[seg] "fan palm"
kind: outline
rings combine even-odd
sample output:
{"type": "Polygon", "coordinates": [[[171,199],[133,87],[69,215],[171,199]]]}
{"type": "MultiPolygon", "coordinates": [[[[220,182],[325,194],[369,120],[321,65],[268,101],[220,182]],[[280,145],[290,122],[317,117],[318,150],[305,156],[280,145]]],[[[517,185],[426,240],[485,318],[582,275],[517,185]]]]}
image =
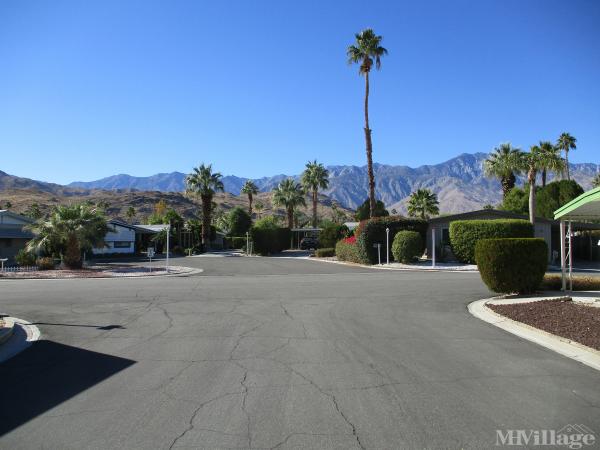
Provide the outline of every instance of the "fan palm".
{"type": "Polygon", "coordinates": [[[44,251],[51,254],[60,254],[64,264],[68,268],[77,269],[82,267],[82,252],[91,250],[95,247],[104,247],[104,236],[111,230],[104,216],[100,210],[85,204],[65,206],[56,206],[47,220],[41,219],[28,227],[36,236],[27,243],[27,250],[33,252],[44,251]]]}
{"type": "Polygon", "coordinates": [[[383,37],[376,35],[372,29],[366,29],[355,35],[355,43],[347,48],[348,64],[359,64],[359,74],[365,77],[365,89],[364,112],[365,124],[364,129],[366,144],[367,163],[369,182],[369,192],[370,216],[373,217],[376,205],[375,192],[375,182],[373,170],[371,130],[369,124],[369,114],[368,110],[369,94],[369,74],[374,64],[378,71],[381,66],[381,58],[388,53],[386,49],[380,45],[383,37]]]}
{"type": "Polygon", "coordinates": [[[565,151],[565,165],[566,169],[567,179],[570,180],[570,175],[568,158],[568,154],[571,149],[576,149],[576,139],[568,133],[564,132],[559,137],[556,144],[559,149],[565,151]]]}
{"type": "Polygon", "coordinates": [[[260,219],[262,211],[264,211],[265,205],[264,207],[264,203],[259,200],[259,202],[258,200],[254,206],[255,211],[256,209],[257,217],[260,219]]]}
{"type": "Polygon", "coordinates": [[[555,146],[549,141],[540,141],[539,145],[540,151],[540,165],[541,173],[542,187],[546,187],[547,171],[560,172],[564,169],[564,163],[560,155],[560,149],[555,146]]]}
{"type": "Polygon", "coordinates": [[[258,194],[259,190],[255,183],[251,180],[247,180],[240,191],[248,196],[248,205],[249,203],[248,212],[251,218],[252,217],[253,203],[253,196],[258,194]]]}
{"type": "Polygon", "coordinates": [[[519,149],[515,148],[509,143],[502,143],[494,150],[484,162],[484,172],[487,177],[495,177],[500,180],[504,199],[514,187],[516,180],[515,173],[519,173],[521,169],[521,153],[519,149]]]}
{"type": "Polygon", "coordinates": [[[225,190],[222,180],[222,174],[212,171],[212,165],[201,164],[192,171],[186,178],[186,193],[195,194],[200,196],[202,203],[202,243],[207,250],[210,246],[210,233],[211,217],[213,206],[213,198],[216,192],[225,190]]]}
{"type": "Polygon", "coordinates": [[[315,160],[315,161],[307,163],[301,178],[302,184],[306,192],[311,192],[312,200],[312,226],[317,227],[317,213],[318,193],[319,189],[326,189],[329,185],[329,171],[320,163],[315,160]]]}
{"type": "Polygon", "coordinates": [[[283,207],[286,209],[289,230],[293,228],[294,220],[294,211],[300,206],[306,206],[305,197],[305,193],[300,184],[296,182],[291,178],[288,178],[279,183],[279,185],[273,190],[273,205],[283,207]]]}
{"type": "Polygon", "coordinates": [[[436,195],[427,189],[419,189],[411,194],[408,204],[408,214],[412,217],[418,217],[424,220],[428,219],[431,215],[435,215],[439,214],[439,203],[436,195]]]}

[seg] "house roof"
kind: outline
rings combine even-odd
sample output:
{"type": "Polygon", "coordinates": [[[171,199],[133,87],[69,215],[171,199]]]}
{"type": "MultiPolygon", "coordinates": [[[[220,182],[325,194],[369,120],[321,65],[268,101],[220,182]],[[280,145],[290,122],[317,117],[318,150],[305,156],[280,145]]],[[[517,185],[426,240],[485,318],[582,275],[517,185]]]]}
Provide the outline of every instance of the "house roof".
{"type": "MultiPolygon", "coordinates": [[[[428,220],[431,223],[440,223],[458,220],[468,220],[483,215],[492,216],[499,219],[519,219],[528,220],[529,217],[507,211],[484,209],[479,210],[433,218],[428,220]]],[[[541,217],[537,217],[536,221],[544,223],[552,223],[555,221],[541,217]]]]}
{"type": "Polygon", "coordinates": [[[0,210],[0,216],[6,216],[11,217],[15,219],[20,220],[27,223],[31,223],[35,222],[34,220],[29,217],[17,214],[12,212],[8,210],[0,210]]]}
{"type": "Polygon", "coordinates": [[[164,224],[151,225],[145,224],[135,224],[134,228],[143,233],[158,233],[168,227],[168,225],[164,224]]]}
{"type": "Polygon", "coordinates": [[[554,212],[554,219],[571,220],[595,220],[600,219],[600,186],[584,193],[555,211],[554,212]]]}

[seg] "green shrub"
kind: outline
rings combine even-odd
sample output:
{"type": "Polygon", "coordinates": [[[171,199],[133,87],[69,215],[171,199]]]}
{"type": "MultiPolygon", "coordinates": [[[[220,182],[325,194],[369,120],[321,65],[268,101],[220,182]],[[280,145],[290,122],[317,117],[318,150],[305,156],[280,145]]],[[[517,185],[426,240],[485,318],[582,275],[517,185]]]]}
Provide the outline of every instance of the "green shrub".
{"type": "Polygon", "coordinates": [[[333,248],[339,240],[347,236],[348,230],[347,226],[342,224],[338,224],[331,222],[327,222],[321,225],[321,230],[318,235],[319,247],[326,248],[333,248]]]}
{"type": "Polygon", "coordinates": [[[41,257],[36,259],[36,266],[37,266],[39,270],[50,270],[54,269],[55,265],[54,259],[51,257],[41,257]]]}
{"type": "Polygon", "coordinates": [[[547,267],[548,255],[548,249],[544,240],[540,238],[501,238],[499,239],[480,239],[477,243],[475,250],[475,256],[481,277],[490,290],[500,293],[532,293],[541,285],[547,267]]]}
{"type": "Polygon", "coordinates": [[[392,246],[392,254],[395,260],[404,263],[410,263],[423,254],[423,240],[420,233],[413,231],[399,231],[394,238],[392,246]]]}
{"type": "Polygon", "coordinates": [[[245,209],[238,206],[232,209],[227,215],[227,221],[229,234],[236,236],[241,236],[245,234],[250,228],[252,224],[251,217],[245,209]]]}
{"type": "Polygon", "coordinates": [[[335,254],[338,260],[351,262],[358,263],[362,262],[359,255],[358,249],[358,245],[354,242],[350,242],[346,239],[339,241],[336,245],[335,250],[335,254]]]}
{"type": "Polygon", "coordinates": [[[271,217],[266,217],[257,221],[250,231],[251,238],[253,243],[253,252],[262,255],[267,255],[280,252],[289,248],[291,241],[291,232],[289,229],[280,227],[275,219],[271,217]]]}
{"type": "Polygon", "coordinates": [[[24,249],[20,249],[16,255],[15,256],[15,261],[21,266],[34,266],[36,262],[36,255],[31,252],[29,252],[24,249]]]}
{"type": "Polygon", "coordinates": [[[501,238],[529,238],[533,237],[533,227],[527,220],[513,219],[499,219],[495,220],[463,220],[451,222],[449,228],[450,242],[453,253],[460,262],[472,264],[476,262],[475,253],[475,245],[480,239],[501,238]]]}
{"type": "Polygon", "coordinates": [[[318,257],[331,257],[335,256],[335,248],[320,248],[316,250],[315,255],[318,257]]]}
{"type": "MultiPolygon", "coordinates": [[[[419,233],[424,243],[428,225],[426,221],[420,219],[406,218],[399,216],[390,216],[388,217],[379,217],[361,222],[355,233],[360,261],[366,264],[374,264],[378,262],[378,257],[377,248],[374,248],[374,244],[381,243],[382,259],[385,255],[386,237],[386,228],[390,228],[389,238],[390,246],[399,231],[414,231],[419,233]]],[[[425,250],[422,247],[421,251],[425,250]]]]}

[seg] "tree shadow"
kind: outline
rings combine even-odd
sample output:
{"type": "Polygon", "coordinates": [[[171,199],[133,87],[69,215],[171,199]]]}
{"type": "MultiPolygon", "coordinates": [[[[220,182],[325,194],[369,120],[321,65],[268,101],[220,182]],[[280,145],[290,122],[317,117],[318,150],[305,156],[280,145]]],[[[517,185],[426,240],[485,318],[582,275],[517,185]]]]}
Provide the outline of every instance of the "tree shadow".
{"type": "Polygon", "coordinates": [[[98,325],[73,324],[54,323],[40,322],[36,322],[32,324],[34,325],[55,326],[78,327],[95,328],[99,330],[126,329],[121,325],[104,325],[106,326],[98,325]]]}
{"type": "Polygon", "coordinates": [[[36,342],[28,349],[0,365],[0,384],[2,391],[0,402],[0,436],[26,423],[36,417],[134,364],[135,361],[53,342],[41,340],[36,342]]]}

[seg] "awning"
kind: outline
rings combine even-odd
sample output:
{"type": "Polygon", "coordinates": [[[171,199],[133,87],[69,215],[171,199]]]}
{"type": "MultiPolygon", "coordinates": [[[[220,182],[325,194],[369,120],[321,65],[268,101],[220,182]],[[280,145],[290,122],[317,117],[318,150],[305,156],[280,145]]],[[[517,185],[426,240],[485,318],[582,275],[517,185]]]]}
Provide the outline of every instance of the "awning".
{"type": "Polygon", "coordinates": [[[562,220],[596,220],[600,219],[600,186],[584,193],[555,211],[554,212],[554,218],[562,220]]]}

